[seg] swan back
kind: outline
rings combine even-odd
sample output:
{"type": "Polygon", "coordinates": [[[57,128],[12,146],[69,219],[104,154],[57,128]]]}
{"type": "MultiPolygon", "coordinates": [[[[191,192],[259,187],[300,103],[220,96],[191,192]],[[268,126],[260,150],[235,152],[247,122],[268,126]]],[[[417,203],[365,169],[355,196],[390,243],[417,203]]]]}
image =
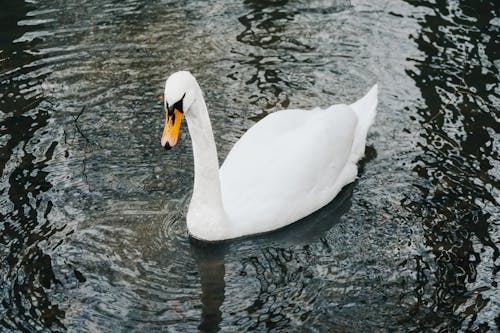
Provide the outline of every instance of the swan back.
{"type": "Polygon", "coordinates": [[[356,114],[346,105],[336,105],[324,110],[289,110],[275,112],[253,126],[235,145],[227,157],[220,170],[223,203],[230,221],[238,226],[238,231],[244,234],[255,233],[256,229],[260,232],[270,231],[299,220],[325,205],[338,193],[345,184],[353,181],[356,174],[356,165],[349,162],[358,120],[356,114]],[[343,182],[337,182],[340,175],[343,182]]]}
{"type": "Polygon", "coordinates": [[[377,99],[377,86],[374,86],[364,97],[351,105],[334,105],[326,109],[302,110],[286,110],[272,113],[251,127],[234,146],[228,155],[220,170],[222,197],[225,210],[233,229],[234,237],[274,230],[299,220],[319,209],[331,201],[344,186],[355,180],[357,173],[357,162],[364,154],[367,131],[375,119],[377,99]]]}

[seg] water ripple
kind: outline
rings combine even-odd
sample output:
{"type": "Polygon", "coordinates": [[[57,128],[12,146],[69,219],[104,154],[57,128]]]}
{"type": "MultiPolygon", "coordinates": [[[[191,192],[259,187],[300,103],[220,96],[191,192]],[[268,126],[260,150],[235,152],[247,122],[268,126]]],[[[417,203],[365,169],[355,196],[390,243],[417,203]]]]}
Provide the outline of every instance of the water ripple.
{"type": "Polygon", "coordinates": [[[496,52],[498,25],[492,1],[474,4],[469,1],[434,2],[430,1],[257,1],[160,2],[87,0],[59,2],[54,1],[5,4],[0,15],[0,124],[0,256],[5,259],[0,267],[0,326],[4,332],[189,331],[213,332],[282,331],[494,331],[498,323],[497,269],[498,255],[498,153],[497,149],[498,63],[496,52]],[[166,155],[160,146],[163,82],[171,71],[189,68],[197,76],[206,96],[221,161],[235,141],[256,121],[277,109],[322,106],[355,100],[378,80],[381,92],[378,118],[368,138],[367,156],[356,183],[347,187],[331,205],[301,222],[270,235],[209,246],[187,237],[185,218],[194,174],[190,140],[184,125],[176,149],[166,155]]]}

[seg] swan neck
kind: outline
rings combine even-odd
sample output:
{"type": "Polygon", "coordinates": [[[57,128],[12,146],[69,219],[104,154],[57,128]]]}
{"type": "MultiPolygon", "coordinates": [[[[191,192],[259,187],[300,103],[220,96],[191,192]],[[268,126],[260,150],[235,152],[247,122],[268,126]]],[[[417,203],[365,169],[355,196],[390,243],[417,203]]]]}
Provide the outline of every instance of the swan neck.
{"type": "Polygon", "coordinates": [[[194,164],[194,187],[187,218],[187,222],[189,231],[194,237],[207,240],[216,240],[226,238],[228,233],[226,216],[222,201],[221,188],[219,174],[219,165],[216,146],[209,117],[207,108],[200,89],[198,89],[197,95],[189,112],[185,115],[191,137],[193,150],[194,164]]]}

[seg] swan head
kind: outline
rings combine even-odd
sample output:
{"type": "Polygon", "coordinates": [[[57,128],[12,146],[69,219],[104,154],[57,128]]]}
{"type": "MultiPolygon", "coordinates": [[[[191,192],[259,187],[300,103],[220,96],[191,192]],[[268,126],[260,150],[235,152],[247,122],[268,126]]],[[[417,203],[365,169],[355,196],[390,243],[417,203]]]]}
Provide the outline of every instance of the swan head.
{"type": "Polygon", "coordinates": [[[166,116],[164,128],[161,140],[161,145],[167,150],[171,149],[177,142],[182,116],[189,113],[195,99],[200,88],[194,76],[189,71],[180,71],[170,75],[165,84],[164,101],[165,114],[166,116]]]}

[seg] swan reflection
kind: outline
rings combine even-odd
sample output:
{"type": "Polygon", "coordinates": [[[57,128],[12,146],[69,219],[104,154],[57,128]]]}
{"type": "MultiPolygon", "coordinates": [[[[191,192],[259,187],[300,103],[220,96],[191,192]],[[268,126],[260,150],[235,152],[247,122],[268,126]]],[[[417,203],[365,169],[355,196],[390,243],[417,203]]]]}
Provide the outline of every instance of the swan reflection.
{"type": "Polygon", "coordinates": [[[253,253],[259,249],[263,251],[272,248],[277,249],[289,248],[293,246],[305,246],[314,242],[323,241],[328,232],[350,208],[354,183],[344,188],[334,201],[315,213],[285,228],[258,236],[228,241],[220,243],[209,243],[190,238],[191,251],[200,275],[202,312],[201,317],[201,322],[197,328],[202,332],[218,332],[223,317],[221,308],[225,299],[225,279],[226,268],[225,263],[231,261],[231,253],[236,253],[240,251],[253,253]]]}

